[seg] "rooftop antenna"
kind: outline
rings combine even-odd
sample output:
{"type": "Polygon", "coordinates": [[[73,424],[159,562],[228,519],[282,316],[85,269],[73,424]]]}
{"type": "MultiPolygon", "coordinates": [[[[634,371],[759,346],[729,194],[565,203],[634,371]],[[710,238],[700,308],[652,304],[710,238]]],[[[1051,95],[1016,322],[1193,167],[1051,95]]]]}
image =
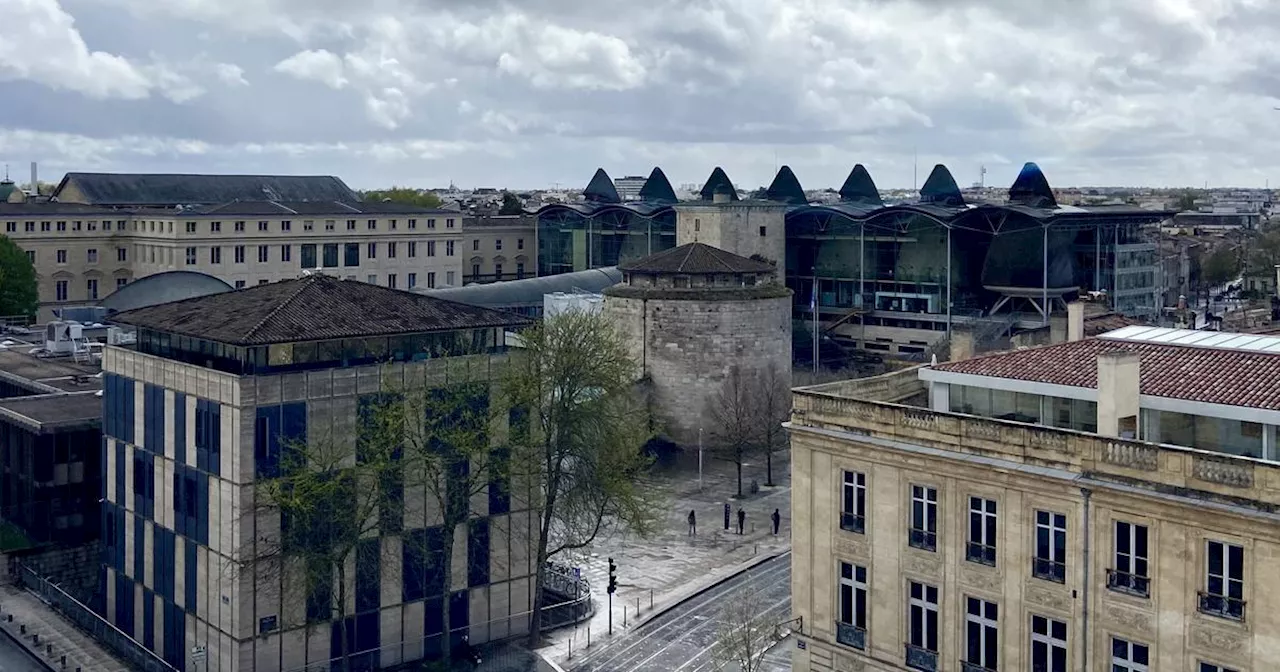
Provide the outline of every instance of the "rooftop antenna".
{"type": "Polygon", "coordinates": [[[913,190],[918,190],[918,148],[913,147],[913,190]]]}
{"type": "Polygon", "coordinates": [[[985,175],[987,174],[987,170],[984,165],[980,165],[980,180],[979,184],[980,188],[985,188],[985,175]]]}

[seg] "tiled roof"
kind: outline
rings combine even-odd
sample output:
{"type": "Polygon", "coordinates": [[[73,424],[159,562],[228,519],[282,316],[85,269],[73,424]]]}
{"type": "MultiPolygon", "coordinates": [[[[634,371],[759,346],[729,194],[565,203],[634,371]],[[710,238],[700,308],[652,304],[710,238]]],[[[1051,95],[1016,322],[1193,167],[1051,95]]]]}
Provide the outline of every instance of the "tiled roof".
{"type": "Polygon", "coordinates": [[[67,172],[54,194],[55,198],[71,182],[90,203],[113,206],[176,205],[222,203],[239,200],[268,199],[278,201],[360,201],[359,196],[336,176],[280,176],[97,173],[67,172]]]}
{"type": "Polygon", "coordinates": [[[259,345],[411,333],[528,325],[529,320],[516,315],[352,280],[342,280],[318,273],[295,279],[121,312],[112,317],[113,321],[144,328],[197,337],[234,345],[259,345]]]}
{"type": "Polygon", "coordinates": [[[1097,336],[1126,327],[1143,324],[1142,320],[1126,316],[1120,313],[1108,312],[1084,317],[1084,337],[1091,337],[1097,336]]]}
{"type": "Polygon", "coordinates": [[[694,242],[653,254],[648,257],[619,265],[618,269],[626,272],[649,273],[674,273],[697,274],[733,273],[758,273],[771,272],[776,269],[769,263],[745,257],[702,243],[694,242]]]}
{"type": "Polygon", "coordinates": [[[938,371],[1097,389],[1097,356],[1103,352],[1128,351],[1140,356],[1140,390],[1143,395],[1280,411],[1280,355],[1229,349],[1127,341],[1101,337],[1029,349],[983,356],[933,367],[938,371]]]}

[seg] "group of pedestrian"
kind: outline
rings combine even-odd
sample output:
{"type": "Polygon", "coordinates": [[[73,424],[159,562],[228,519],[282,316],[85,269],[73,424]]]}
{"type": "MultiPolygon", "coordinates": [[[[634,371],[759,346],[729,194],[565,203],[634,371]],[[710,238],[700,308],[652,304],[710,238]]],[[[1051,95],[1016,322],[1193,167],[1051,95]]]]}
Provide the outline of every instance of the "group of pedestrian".
{"type": "MultiPolygon", "coordinates": [[[[746,513],[740,504],[736,513],[738,535],[744,534],[746,513]]],[[[688,535],[692,537],[697,535],[696,510],[690,510],[688,517],[688,535]]],[[[732,508],[729,502],[723,504],[723,518],[724,530],[730,531],[732,508]]],[[[778,535],[781,519],[780,510],[776,507],[770,517],[772,524],[772,535],[778,535]]]]}

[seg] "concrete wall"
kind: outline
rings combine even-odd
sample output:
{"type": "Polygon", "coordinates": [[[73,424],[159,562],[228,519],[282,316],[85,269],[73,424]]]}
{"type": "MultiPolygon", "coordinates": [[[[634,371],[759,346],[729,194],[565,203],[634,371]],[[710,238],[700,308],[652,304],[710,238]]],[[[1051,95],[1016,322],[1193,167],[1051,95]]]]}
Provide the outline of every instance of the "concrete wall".
{"type": "Polygon", "coordinates": [[[781,266],[785,263],[785,205],[761,201],[740,201],[724,203],[681,204],[677,206],[677,246],[693,242],[701,242],[746,257],[758,255],[781,266]]]}
{"type": "MultiPolygon", "coordinates": [[[[745,370],[759,370],[773,364],[787,380],[790,376],[791,346],[790,296],[741,300],[624,298],[606,295],[605,313],[625,336],[635,358],[652,382],[652,398],[657,418],[671,439],[683,445],[697,445],[699,427],[710,433],[706,409],[720,391],[732,367],[736,365],[745,370]]],[[[709,290],[701,295],[709,298],[716,290],[709,290]]]]}

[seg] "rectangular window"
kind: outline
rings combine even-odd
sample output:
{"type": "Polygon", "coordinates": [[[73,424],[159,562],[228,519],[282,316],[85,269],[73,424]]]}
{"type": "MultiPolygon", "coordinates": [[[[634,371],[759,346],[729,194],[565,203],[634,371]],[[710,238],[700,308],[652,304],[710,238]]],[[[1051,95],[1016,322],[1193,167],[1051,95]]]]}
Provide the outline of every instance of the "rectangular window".
{"type": "Polygon", "coordinates": [[[1236,669],[1211,663],[1203,662],[1203,661],[1199,663],[1198,672],[1239,672],[1236,669]]]}
{"type": "Polygon", "coordinates": [[[1065,622],[1033,614],[1032,619],[1031,648],[1032,672],[1068,672],[1067,663],[1067,626],[1065,622]]]}
{"type": "Polygon", "coordinates": [[[234,288],[239,289],[244,288],[247,284],[245,280],[236,280],[234,284],[234,288]]]}
{"type": "Polygon", "coordinates": [[[446,241],[446,256],[450,257],[454,256],[455,248],[455,241],[446,241]]]}
{"type": "Polygon", "coordinates": [[[408,250],[407,254],[409,258],[415,258],[417,255],[417,243],[413,241],[407,242],[408,250]]]}
{"type": "Polygon", "coordinates": [[[910,581],[909,588],[909,640],[906,647],[906,663],[908,667],[929,672],[937,671],[938,661],[938,589],[934,586],[910,581]]]}
{"type": "Polygon", "coordinates": [[[994,603],[969,596],[966,600],[966,647],[965,672],[992,671],[998,670],[998,606],[994,603]]]}
{"type": "Polygon", "coordinates": [[[523,250],[524,248],[524,239],[522,238],[518,238],[517,241],[517,249],[519,250],[523,250]]]}
{"type": "Polygon", "coordinates": [[[367,244],[366,259],[377,259],[377,242],[371,242],[367,244]]]}
{"type": "Polygon", "coordinates": [[[371,219],[367,221],[367,230],[377,230],[377,219],[371,219]]]}
{"type": "Polygon", "coordinates": [[[234,263],[239,264],[245,263],[245,246],[241,245],[236,245],[238,246],[234,246],[234,263]]]}
{"type": "Polygon", "coordinates": [[[257,248],[257,257],[259,263],[265,263],[269,262],[269,247],[265,245],[259,245],[257,248]]]}
{"type": "Polygon", "coordinates": [[[98,279],[87,279],[87,288],[88,298],[91,300],[98,300],[98,279]]]}
{"type": "Polygon", "coordinates": [[[477,239],[473,239],[473,251],[479,251],[480,247],[480,241],[477,239]]]}
{"type": "Polygon", "coordinates": [[[55,297],[57,301],[66,301],[68,296],[68,281],[64,280],[58,280],[55,284],[55,297]]]}
{"type": "Polygon", "coordinates": [[[196,256],[197,254],[197,247],[186,247],[185,250],[185,261],[186,265],[195,265],[197,262],[196,256]]]}
{"type": "Polygon", "coordinates": [[[397,221],[399,220],[394,219],[390,219],[389,222],[389,229],[392,230],[396,230],[397,228],[397,221]]]}
{"type": "Polygon", "coordinates": [[[472,276],[473,280],[477,279],[480,275],[480,264],[472,264],[472,276]]]}
{"type": "Polygon", "coordinates": [[[427,241],[427,257],[434,257],[436,253],[436,241],[427,241]]]}
{"type": "Polygon", "coordinates": [[[1036,547],[1033,562],[1033,577],[1065,584],[1066,522],[1066,515],[1058,513],[1036,510],[1036,547]]]}
{"type": "Polygon", "coordinates": [[[17,222],[6,222],[6,233],[15,233],[17,229],[17,222]]]}
{"type": "Polygon", "coordinates": [[[359,265],[359,243],[346,243],[344,246],[344,266],[351,267],[355,267],[359,265]]]}
{"type": "Polygon", "coordinates": [[[1199,594],[1199,610],[1204,613],[1234,620],[1244,621],[1245,600],[1243,598],[1244,564],[1244,550],[1241,546],[1219,541],[1208,541],[1207,546],[1205,590],[1199,594]]]}
{"type": "Polygon", "coordinates": [[[1122,639],[1113,637],[1112,641],[1111,672],[1149,672],[1149,649],[1146,645],[1135,643],[1122,639]]]}
{"type": "Polygon", "coordinates": [[[978,497],[969,497],[969,535],[966,551],[966,560],[973,562],[992,566],[996,566],[997,524],[997,501],[978,497]]]}
{"type": "Polygon", "coordinates": [[[210,223],[210,232],[220,232],[221,228],[221,223],[217,221],[210,223]]]}
{"type": "Polygon", "coordinates": [[[67,263],[67,250],[63,249],[57,249],[56,252],[56,263],[63,264],[67,263]]]}
{"type": "Polygon", "coordinates": [[[291,222],[287,220],[281,221],[281,231],[291,231],[291,222]]]}
{"type": "Polygon", "coordinates": [[[525,271],[525,264],[522,262],[517,262],[517,279],[524,279],[525,271]]]}
{"type": "Polygon", "coordinates": [[[127,248],[121,247],[117,249],[117,262],[123,262],[127,261],[127,248]]]}
{"type": "Polygon", "coordinates": [[[450,287],[454,286],[455,278],[455,271],[447,271],[446,274],[446,286],[450,287]]]}
{"type": "Polygon", "coordinates": [[[436,272],[427,272],[427,288],[435,288],[436,278],[436,272]]]}
{"type": "Polygon", "coordinates": [[[368,284],[378,284],[378,276],[375,274],[369,274],[366,280],[368,284]]]}
{"type": "Polygon", "coordinates": [[[93,264],[98,262],[98,250],[93,248],[87,249],[87,263],[93,264]]]}
{"type": "Polygon", "coordinates": [[[864,473],[845,470],[843,474],[843,481],[841,495],[841,518],[840,523],[841,529],[861,534],[865,532],[866,479],[864,473]]]}
{"type": "Polygon", "coordinates": [[[128,277],[121,277],[116,279],[116,289],[123,287],[128,284],[128,277]]]}
{"type": "Polygon", "coordinates": [[[417,273],[408,273],[407,279],[408,285],[406,286],[410,289],[416,288],[417,280],[417,273]]]}
{"type": "Polygon", "coordinates": [[[502,280],[503,270],[503,265],[500,263],[496,263],[494,266],[495,270],[494,269],[495,280],[502,280]]]}
{"type": "Polygon", "coordinates": [[[221,247],[215,246],[210,248],[210,262],[213,264],[221,264],[221,247]]]}
{"type": "Polygon", "coordinates": [[[453,218],[447,218],[446,221],[446,228],[455,228],[455,219],[453,218]]]}
{"type": "Polygon", "coordinates": [[[397,254],[397,247],[396,242],[387,242],[387,258],[396,258],[397,254]]]}
{"type": "Polygon", "coordinates": [[[34,265],[36,262],[36,255],[35,251],[29,250],[25,251],[28,262],[34,265]]]}
{"type": "Polygon", "coordinates": [[[928,551],[936,551],[937,537],[937,517],[938,501],[936,488],[926,486],[912,485],[911,490],[912,494],[911,525],[909,532],[909,545],[913,547],[928,551]]]}
{"type": "Polygon", "coordinates": [[[335,220],[325,220],[325,231],[333,231],[335,228],[335,220]]]}
{"type": "Polygon", "coordinates": [[[502,240],[500,239],[495,239],[495,250],[500,251],[502,250],[502,240]]]}
{"type": "Polygon", "coordinates": [[[408,228],[411,230],[415,230],[417,226],[417,220],[412,218],[408,220],[408,228]]]}
{"type": "Polygon", "coordinates": [[[397,287],[397,277],[395,273],[390,273],[387,277],[387,286],[393,289],[397,287]]]}
{"type": "Polygon", "coordinates": [[[837,618],[837,642],[860,650],[865,649],[866,643],[867,600],[868,593],[866,568],[841,561],[839,565],[838,611],[837,618]]]}
{"type": "Polygon", "coordinates": [[[346,220],[346,226],[347,230],[352,231],[356,230],[356,220],[352,219],[348,219],[350,220],[346,220]]]}
{"type": "Polygon", "coordinates": [[[234,232],[245,232],[245,221],[236,221],[234,224],[234,232]]]}
{"type": "Polygon", "coordinates": [[[1146,526],[1116,520],[1114,527],[1114,568],[1108,570],[1108,589],[1142,597],[1150,597],[1150,580],[1148,574],[1148,530],[1146,526]]]}
{"type": "Polygon", "coordinates": [[[314,227],[314,220],[303,220],[303,231],[312,231],[314,227]]]}
{"type": "Polygon", "coordinates": [[[263,232],[267,232],[269,229],[269,221],[258,221],[258,231],[263,232]]]}
{"type": "Polygon", "coordinates": [[[189,221],[185,223],[186,231],[188,233],[196,233],[197,223],[189,221]]]}
{"type": "Polygon", "coordinates": [[[323,266],[326,268],[334,268],[339,266],[338,243],[326,243],[323,247],[323,266]]]}
{"type": "Polygon", "coordinates": [[[291,262],[291,245],[285,244],[280,247],[281,255],[281,262],[291,262]]]}
{"type": "Polygon", "coordinates": [[[305,269],[311,269],[318,268],[316,249],[316,244],[304,244],[300,246],[300,259],[301,267],[305,269]]]}

